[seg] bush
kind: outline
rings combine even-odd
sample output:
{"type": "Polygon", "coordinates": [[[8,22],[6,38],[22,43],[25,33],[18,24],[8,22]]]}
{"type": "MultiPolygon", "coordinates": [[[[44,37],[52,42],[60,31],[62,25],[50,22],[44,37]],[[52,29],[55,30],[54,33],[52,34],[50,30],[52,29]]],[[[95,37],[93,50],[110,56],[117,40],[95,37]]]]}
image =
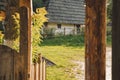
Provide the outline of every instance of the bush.
{"type": "Polygon", "coordinates": [[[65,46],[84,46],[84,35],[68,35],[64,36],[60,36],[51,38],[44,38],[42,44],[41,42],[41,46],[45,46],[45,45],[49,46],[53,45],[52,46],[64,45],[65,46]]]}

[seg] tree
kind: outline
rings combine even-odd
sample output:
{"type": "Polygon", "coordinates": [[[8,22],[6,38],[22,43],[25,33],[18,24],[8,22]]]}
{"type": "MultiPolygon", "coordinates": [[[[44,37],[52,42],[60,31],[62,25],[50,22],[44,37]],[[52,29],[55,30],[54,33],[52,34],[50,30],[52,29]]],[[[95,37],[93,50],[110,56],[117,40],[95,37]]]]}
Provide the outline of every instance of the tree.
{"type": "Polygon", "coordinates": [[[36,11],[36,7],[37,8],[43,7],[43,0],[33,0],[33,11],[36,11]]]}
{"type": "Polygon", "coordinates": [[[112,8],[113,4],[112,6],[112,0],[108,0],[107,5],[107,17],[108,21],[112,21],[112,8]]]}
{"type": "MultiPolygon", "coordinates": [[[[42,35],[40,33],[42,29],[41,29],[44,24],[44,22],[47,22],[47,19],[45,15],[47,14],[47,10],[46,12],[45,7],[41,8],[37,8],[35,13],[33,14],[32,19],[33,23],[32,32],[32,45],[33,51],[32,49],[33,53],[32,51],[33,55],[33,57],[35,57],[36,53],[38,53],[39,48],[39,44],[42,40],[41,37],[42,39],[42,35]]],[[[36,58],[32,58],[34,59],[36,58]]]]}

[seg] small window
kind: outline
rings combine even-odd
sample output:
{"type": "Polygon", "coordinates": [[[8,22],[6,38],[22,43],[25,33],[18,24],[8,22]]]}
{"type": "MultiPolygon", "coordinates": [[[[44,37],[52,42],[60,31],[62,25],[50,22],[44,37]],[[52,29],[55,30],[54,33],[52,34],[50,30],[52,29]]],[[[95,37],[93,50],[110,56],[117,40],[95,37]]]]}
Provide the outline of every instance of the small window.
{"type": "Polygon", "coordinates": [[[76,26],[77,30],[77,34],[81,33],[80,32],[80,25],[78,23],[76,26]]]}
{"type": "Polygon", "coordinates": [[[61,29],[61,24],[57,24],[57,28],[61,29]]]}

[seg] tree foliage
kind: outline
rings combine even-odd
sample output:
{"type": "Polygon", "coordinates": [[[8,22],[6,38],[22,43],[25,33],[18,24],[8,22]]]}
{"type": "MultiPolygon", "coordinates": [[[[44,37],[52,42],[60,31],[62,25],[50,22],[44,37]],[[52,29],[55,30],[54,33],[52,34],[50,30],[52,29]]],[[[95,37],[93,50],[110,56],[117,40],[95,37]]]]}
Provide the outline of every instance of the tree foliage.
{"type": "Polygon", "coordinates": [[[42,35],[40,33],[42,29],[42,27],[44,24],[45,21],[46,23],[48,19],[47,19],[45,15],[47,14],[47,12],[45,8],[45,7],[41,8],[37,8],[35,13],[33,14],[32,19],[33,23],[32,32],[32,47],[33,51],[32,52],[35,57],[36,52],[37,53],[38,53],[39,47],[39,45],[42,40],[41,37],[42,39],[42,35]]]}
{"type": "MultiPolygon", "coordinates": [[[[45,7],[41,8],[37,8],[35,13],[33,13],[32,18],[33,25],[32,28],[32,45],[33,49],[32,47],[33,51],[32,49],[33,53],[32,51],[33,54],[38,53],[38,50],[39,44],[42,40],[41,37],[42,39],[42,35],[40,33],[41,29],[44,24],[44,22],[47,22],[47,19],[45,15],[47,14],[47,12],[45,8],[45,7]]],[[[10,36],[5,37],[7,36],[5,36],[0,33],[0,40],[2,40],[3,36],[6,38],[4,39],[13,40],[13,44],[14,44],[13,48],[19,50],[19,44],[18,46],[19,42],[20,30],[20,18],[19,13],[15,12],[12,16],[11,14],[11,27],[7,28],[9,29],[4,31],[6,32],[4,33],[8,33],[6,34],[10,36]]]]}
{"type": "Polygon", "coordinates": [[[43,7],[43,0],[33,0],[33,11],[36,11],[36,8],[43,7]]]}
{"type": "Polygon", "coordinates": [[[112,0],[108,0],[107,5],[108,3],[107,8],[107,17],[110,22],[112,19],[112,0]]]}

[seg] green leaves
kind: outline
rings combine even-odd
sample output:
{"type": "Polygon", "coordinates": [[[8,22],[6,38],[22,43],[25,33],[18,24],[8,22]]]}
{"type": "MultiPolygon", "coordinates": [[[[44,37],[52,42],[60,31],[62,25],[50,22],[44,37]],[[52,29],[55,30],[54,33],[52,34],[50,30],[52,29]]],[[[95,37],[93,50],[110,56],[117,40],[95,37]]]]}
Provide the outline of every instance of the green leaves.
{"type": "Polygon", "coordinates": [[[33,51],[32,49],[33,52],[31,53],[35,54],[38,53],[39,47],[39,45],[42,40],[41,37],[42,39],[42,35],[40,33],[42,29],[42,26],[45,24],[43,23],[48,21],[48,20],[45,15],[47,14],[47,10],[46,12],[45,7],[41,8],[37,8],[35,13],[33,14],[32,19],[33,23],[32,32],[32,45],[33,51]]]}
{"type": "Polygon", "coordinates": [[[112,4],[113,4],[112,0],[108,0],[108,1],[107,5],[108,3],[107,8],[107,16],[110,21],[112,20],[112,4]]]}

